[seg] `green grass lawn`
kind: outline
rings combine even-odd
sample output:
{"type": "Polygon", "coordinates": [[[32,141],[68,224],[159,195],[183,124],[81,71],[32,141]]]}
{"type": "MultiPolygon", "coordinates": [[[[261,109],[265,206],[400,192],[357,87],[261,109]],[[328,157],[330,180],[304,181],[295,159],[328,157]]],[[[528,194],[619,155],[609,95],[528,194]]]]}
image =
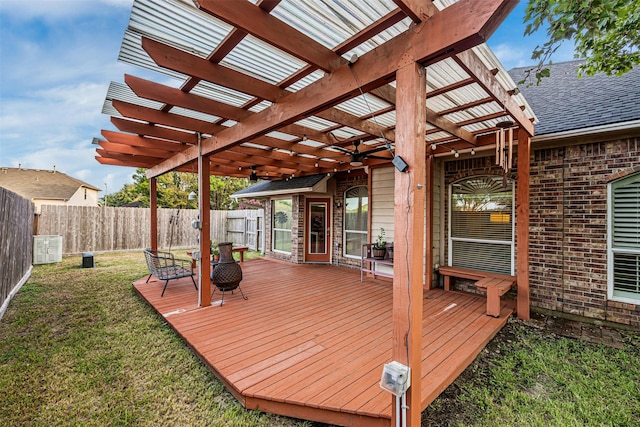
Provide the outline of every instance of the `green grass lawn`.
{"type": "Polygon", "coordinates": [[[130,283],[147,273],[142,252],[95,255],[96,268],[81,269],[81,257],[67,257],[59,264],[35,266],[31,278],[14,299],[0,324],[0,426],[120,425],[223,426],[308,426],[312,424],[243,409],[160,317],[136,295],[130,283]]]}
{"type": "MultiPolygon", "coordinates": [[[[244,410],[158,315],[137,296],[130,283],[146,274],[142,252],[95,254],[96,268],[82,269],[80,257],[68,257],[58,264],[35,266],[31,278],[14,299],[0,324],[0,426],[116,425],[247,426],[311,426],[315,424],[244,410]]],[[[623,349],[618,349],[555,336],[515,320],[495,339],[470,368],[423,413],[424,425],[529,426],[637,426],[640,417],[640,335],[625,332],[623,349]]],[[[184,250],[175,250],[176,254],[184,258],[184,250]]],[[[247,253],[247,259],[259,254],[247,253]]]]}

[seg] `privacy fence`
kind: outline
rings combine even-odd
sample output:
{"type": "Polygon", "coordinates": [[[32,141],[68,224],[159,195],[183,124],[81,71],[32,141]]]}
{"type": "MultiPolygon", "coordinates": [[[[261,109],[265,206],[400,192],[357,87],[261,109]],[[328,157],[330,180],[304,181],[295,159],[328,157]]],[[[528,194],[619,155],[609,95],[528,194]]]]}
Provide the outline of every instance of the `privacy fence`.
{"type": "Polygon", "coordinates": [[[29,200],[25,199],[14,193],[0,187],[0,318],[2,318],[10,299],[28,278],[31,271],[33,248],[33,234],[34,204],[29,200]]]}
{"type": "MultiPolygon", "coordinates": [[[[139,208],[67,206],[43,205],[37,223],[37,235],[62,235],[63,254],[68,255],[86,252],[101,252],[142,249],[150,246],[150,209],[139,208]]],[[[216,242],[229,241],[237,245],[249,246],[251,249],[263,251],[264,230],[264,210],[240,210],[238,211],[211,211],[211,239],[216,242]]],[[[158,246],[162,249],[194,247],[198,245],[198,232],[190,224],[197,218],[198,210],[188,209],[158,209],[158,246]]]]}

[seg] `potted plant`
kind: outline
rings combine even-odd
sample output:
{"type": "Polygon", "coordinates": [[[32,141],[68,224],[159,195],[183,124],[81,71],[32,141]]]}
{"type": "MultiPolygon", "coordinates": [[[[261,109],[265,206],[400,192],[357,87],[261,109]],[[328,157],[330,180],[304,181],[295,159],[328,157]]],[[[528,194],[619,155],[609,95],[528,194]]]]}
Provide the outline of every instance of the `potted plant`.
{"type": "Polygon", "coordinates": [[[210,244],[210,251],[214,262],[218,262],[220,258],[220,252],[219,247],[216,243],[215,241],[211,241],[210,244]]]}
{"type": "Polygon", "coordinates": [[[380,228],[380,232],[377,237],[377,239],[372,249],[372,254],[374,258],[379,259],[384,259],[386,252],[386,241],[384,241],[384,237],[385,233],[384,228],[380,228]]]}

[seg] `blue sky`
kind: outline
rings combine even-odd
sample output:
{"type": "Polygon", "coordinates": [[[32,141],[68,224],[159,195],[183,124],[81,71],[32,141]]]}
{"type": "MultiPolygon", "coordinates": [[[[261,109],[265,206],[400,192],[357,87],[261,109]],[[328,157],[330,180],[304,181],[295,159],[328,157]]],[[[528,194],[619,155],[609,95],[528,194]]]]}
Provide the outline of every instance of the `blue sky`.
{"type": "MultiPolygon", "coordinates": [[[[118,62],[117,58],[133,0],[1,0],[0,5],[0,166],[36,169],[52,169],[54,165],[61,171],[111,193],[118,190],[130,180],[135,169],[101,165],[94,159],[96,146],[91,144],[92,138],[99,137],[101,129],[115,130],[101,110],[110,81],[122,82],[125,73],[146,77],[144,71],[118,62]]],[[[544,40],[544,34],[525,38],[523,19],[526,2],[521,2],[489,40],[489,45],[507,69],[531,64],[530,55],[533,48],[544,40]]],[[[557,62],[572,59],[574,52],[568,47],[558,52],[552,59],[557,62]]]]}

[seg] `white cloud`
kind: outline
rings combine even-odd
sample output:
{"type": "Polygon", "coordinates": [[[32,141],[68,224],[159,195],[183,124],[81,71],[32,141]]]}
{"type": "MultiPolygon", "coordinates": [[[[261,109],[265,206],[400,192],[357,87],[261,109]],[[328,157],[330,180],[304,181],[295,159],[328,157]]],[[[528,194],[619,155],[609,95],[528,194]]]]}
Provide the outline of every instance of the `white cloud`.
{"type": "Polygon", "coordinates": [[[49,20],[69,20],[92,11],[96,11],[105,7],[114,7],[126,9],[131,9],[134,0],[27,0],[3,0],[0,3],[0,13],[5,14],[12,19],[25,20],[40,19],[49,20]]]}

